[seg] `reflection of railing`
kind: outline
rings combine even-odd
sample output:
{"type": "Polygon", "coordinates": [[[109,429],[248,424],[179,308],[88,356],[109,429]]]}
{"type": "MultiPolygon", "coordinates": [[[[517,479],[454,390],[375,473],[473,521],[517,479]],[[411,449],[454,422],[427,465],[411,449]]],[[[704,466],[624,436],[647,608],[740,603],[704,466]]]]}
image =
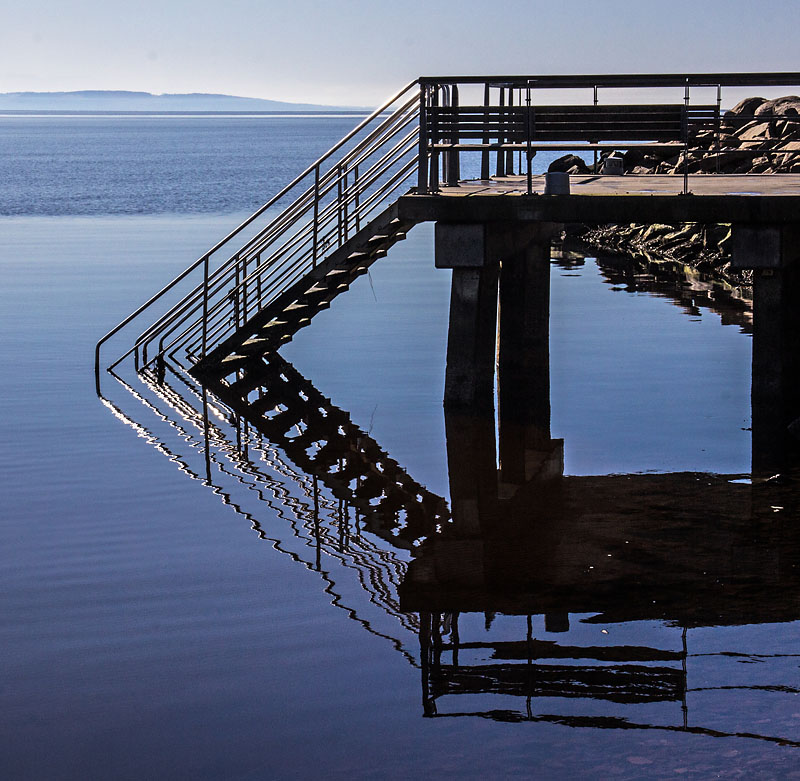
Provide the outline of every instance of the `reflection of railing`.
{"type": "MultiPolygon", "coordinates": [[[[754,732],[731,732],[689,724],[688,695],[692,693],[738,690],[782,693],[793,696],[800,693],[796,686],[773,685],[699,687],[690,688],[687,683],[688,662],[693,658],[707,656],[738,658],[742,655],[724,652],[692,654],[687,650],[687,630],[682,629],[680,650],[625,645],[573,646],[533,638],[531,615],[527,616],[527,639],[517,641],[465,642],[460,638],[458,613],[444,615],[424,613],[420,617],[420,631],[423,713],[430,718],[478,717],[503,722],[545,722],[593,729],[632,729],[682,732],[713,737],[741,737],[794,747],[800,746],[800,741],[754,732]],[[541,714],[533,707],[537,699],[546,700],[550,709],[554,698],[616,703],[624,707],[676,703],[680,708],[679,724],[635,721],[620,715],[541,714]],[[476,695],[483,703],[488,695],[506,707],[467,711],[443,711],[439,704],[464,697],[474,706],[476,695]],[[463,656],[489,652],[490,658],[481,664],[472,659],[465,665],[463,656]],[[525,700],[523,709],[508,708],[509,697],[525,700]],[[443,660],[444,653],[449,657],[449,663],[443,660]]],[[[785,655],[788,661],[796,659],[798,655],[785,655]]]]}
{"type": "Polygon", "coordinates": [[[246,518],[260,537],[270,541],[275,549],[321,574],[333,604],[343,609],[369,632],[387,639],[412,665],[418,663],[407,647],[409,638],[379,629],[375,622],[366,618],[364,606],[353,606],[344,598],[331,570],[321,565],[324,557],[355,573],[368,601],[406,632],[417,633],[416,615],[399,610],[396,590],[407,565],[392,549],[379,546],[368,534],[362,534],[363,523],[350,505],[330,495],[317,480],[293,468],[273,445],[234,413],[215,401],[210,401],[188,376],[179,371],[159,380],[148,372],[140,374],[145,386],[142,393],[114,374],[119,383],[158,419],[168,424],[205,464],[199,468],[190,464],[186,455],[178,455],[158,436],[108,400],[103,400],[115,414],[179,466],[184,473],[212,488],[224,503],[246,518]],[[269,526],[257,511],[262,502],[278,517],[289,524],[292,536],[301,543],[300,547],[290,545],[269,526]],[[257,502],[255,511],[246,509],[244,500],[224,488],[222,478],[212,476],[217,473],[240,484],[257,502]],[[227,423],[234,427],[234,437],[225,434],[227,423]],[[152,394],[166,404],[167,408],[147,397],[152,394]]]}

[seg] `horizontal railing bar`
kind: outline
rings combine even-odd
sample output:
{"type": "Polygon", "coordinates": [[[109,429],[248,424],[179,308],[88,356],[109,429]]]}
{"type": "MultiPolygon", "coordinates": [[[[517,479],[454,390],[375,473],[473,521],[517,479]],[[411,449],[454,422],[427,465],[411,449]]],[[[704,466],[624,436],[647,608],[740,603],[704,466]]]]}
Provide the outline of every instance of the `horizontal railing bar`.
{"type": "Polygon", "coordinates": [[[755,86],[789,86],[800,85],[800,72],[768,72],[764,73],[748,72],[739,73],[729,72],[725,73],[617,74],[550,75],[480,76],[421,76],[418,80],[421,86],[472,84],[488,84],[492,86],[517,87],[524,88],[528,86],[539,89],[611,87],[683,87],[687,85],[695,87],[704,86],[710,87],[755,86]]]}

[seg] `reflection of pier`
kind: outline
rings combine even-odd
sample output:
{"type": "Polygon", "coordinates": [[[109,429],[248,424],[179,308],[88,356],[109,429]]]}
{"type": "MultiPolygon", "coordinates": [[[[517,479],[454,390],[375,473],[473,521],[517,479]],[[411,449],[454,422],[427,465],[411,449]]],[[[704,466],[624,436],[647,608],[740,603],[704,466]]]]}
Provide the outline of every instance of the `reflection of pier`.
{"type": "MultiPolygon", "coordinates": [[[[796,621],[800,618],[800,509],[789,478],[793,473],[789,436],[753,436],[755,471],[763,464],[780,465],[785,479],[749,482],[730,476],[689,473],[564,477],[563,442],[550,435],[548,365],[546,256],[534,245],[478,279],[473,270],[464,271],[483,298],[484,314],[491,306],[496,276],[500,274],[497,421],[492,396],[494,367],[475,359],[473,372],[464,371],[464,348],[452,330],[465,322],[485,331],[471,343],[489,353],[494,318],[466,318],[462,283],[454,276],[448,377],[451,383],[445,411],[452,522],[424,541],[406,575],[400,592],[402,608],[420,612],[423,704],[426,716],[474,715],[501,720],[541,720],[578,726],[685,730],[705,734],[741,734],[790,743],[742,728],[718,732],[691,724],[692,703],[744,693],[776,697],[799,692],[794,682],[763,687],[735,682],[734,666],[730,685],[691,687],[687,674],[697,662],[687,646],[687,634],[696,627],[796,621]],[[675,628],[674,646],[611,644],[598,645],[544,641],[532,631],[536,616],[542,617],[545,633],[571,633],[570,617],[577,614],[583,627],[645,621],[675,628]],[[475,641],[463,627],[477,613],[492,616],[516,617],[516,637],[475,641]],[[537,317],[519,299],[537,302],[537,317]],[[652,709],[660,703],[677,705],[676,711],[652,709]]],[[[763,396],[753,392],[754,419],[762,413],[763,396]]],[[[765,379],[754,362],[754,388],[762,387],[765,379]]],[[[730,663],[724,653],[715,658],[720,667],[730,663]]]]}

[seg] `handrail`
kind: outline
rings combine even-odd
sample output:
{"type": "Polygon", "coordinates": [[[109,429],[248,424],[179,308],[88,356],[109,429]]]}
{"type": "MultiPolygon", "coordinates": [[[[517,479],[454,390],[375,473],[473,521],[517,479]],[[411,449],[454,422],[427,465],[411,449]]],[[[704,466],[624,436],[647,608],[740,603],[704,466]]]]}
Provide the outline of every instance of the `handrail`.
{"type": "MultiPolygon", "coordinates": [[[[95,347],[95,369],[96,383],[99,389],[100,354],[102,345],[137,318],[188,276],[202,265],[207,264],[211,256],[239,234],[261,216],[308,176],[316,170],[367,126],[386,111],[406,93],[418,84],[418,80],[414,79],[382,104],[325,153],[266,202],[210,249],[202,255],[118,324],[101,337],[95,347]]],[[[136,350],[136,345],[118,359],[113,365],[117,364],[136,350]]]]}

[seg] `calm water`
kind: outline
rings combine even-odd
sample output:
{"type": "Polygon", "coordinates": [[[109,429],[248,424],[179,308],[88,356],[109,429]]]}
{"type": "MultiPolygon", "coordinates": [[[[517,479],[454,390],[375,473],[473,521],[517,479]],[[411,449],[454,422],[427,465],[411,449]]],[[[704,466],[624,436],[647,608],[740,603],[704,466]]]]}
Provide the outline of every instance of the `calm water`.
{"type": "MultiPolygon", "coordinates": [[[[797,501],[791,486],[734,484],[750,467],[749,330],[746,308],[732,314],[724,292],[691,294],[668,280],[630,279],[608,262],[554,260],[551,278],[551,435],[565,442],[562,489],[535,482],[503,503],[500,531],[477,536],[450,529],[414,553],[378,535],[279,448],[246,423],[225,417],[212,400],[208,442],[202,426],[202,397],[179,375],[150,386],[129,372],[103,378],[104,404],[93,394],[92,349],[98,337],[346,131],[353,119],[13,119],[0,119],[2,318],[0,322],[0,463],[3,475],[0,576],[3,586],[0,760],[8,778],[104,778],[478,777],[794,777],[800,739],[797,501]],[[484,567],[467,566],[478,544],[484,567]]],[[[468,434],[481,443],[481,421],[444,421],[442,402],[449,273],[433,269],[431,228],[423,224],[281,352],[285,359],[423,486],[452,503],[451,489],[492,473],[491,446],[446,448],[468,434]]]]}

